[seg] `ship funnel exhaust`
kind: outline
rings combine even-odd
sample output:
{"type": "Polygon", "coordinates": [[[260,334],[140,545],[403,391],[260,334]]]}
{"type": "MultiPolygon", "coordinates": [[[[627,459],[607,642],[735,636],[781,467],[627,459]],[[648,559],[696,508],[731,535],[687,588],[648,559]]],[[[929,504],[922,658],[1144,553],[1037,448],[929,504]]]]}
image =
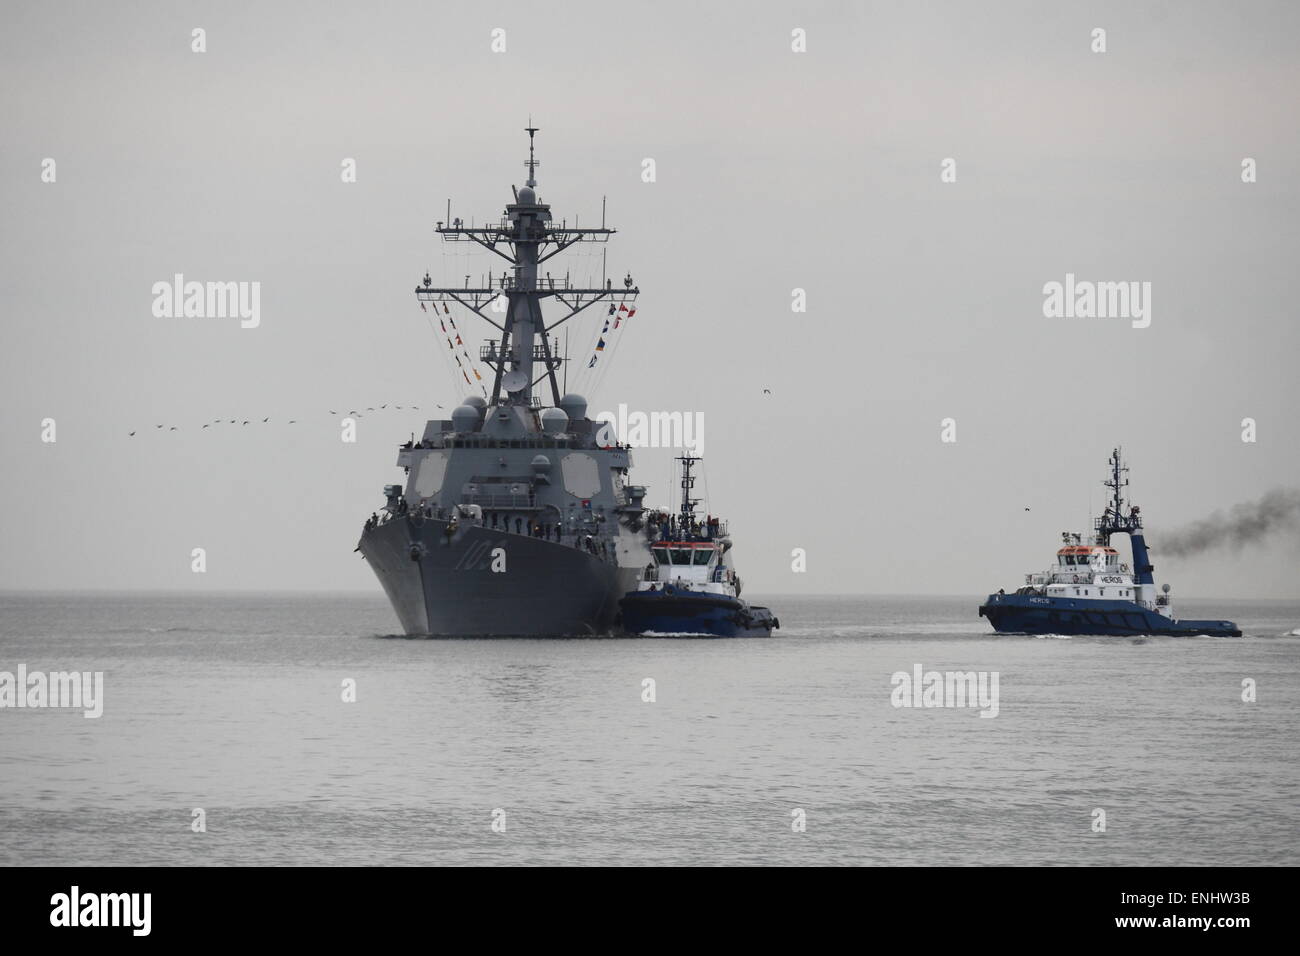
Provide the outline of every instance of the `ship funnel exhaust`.
{"type": "Polygon", "coordinates": [[[1167,534],[1161,534],[1157,540],[1159,555],[1171,557],[1190,557],[1212,549],[1224,548],[1239,551],[1272,536],[1286,532],[1300,532],[1300,489],[1274,489],[1255,501],[1239,503],[1227,511],[1220,511],[1167,534]]]}

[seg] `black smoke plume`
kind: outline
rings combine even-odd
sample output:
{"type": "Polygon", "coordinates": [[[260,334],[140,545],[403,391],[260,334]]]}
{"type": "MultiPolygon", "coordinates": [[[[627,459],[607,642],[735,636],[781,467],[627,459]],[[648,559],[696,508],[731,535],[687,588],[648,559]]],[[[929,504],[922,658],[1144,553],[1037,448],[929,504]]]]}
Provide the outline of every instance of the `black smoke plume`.
{"type": "Polygon", "coordinates": [[[1165,557],[1187,557],[1210,549],[1223,548],[1239,551],[1277,533],[1300,531],[1300,489],[1274,489],[1256,501],[1237,504],[1227,511],[1221,511],[1157,538],[1153,552],[1165,557]]]}

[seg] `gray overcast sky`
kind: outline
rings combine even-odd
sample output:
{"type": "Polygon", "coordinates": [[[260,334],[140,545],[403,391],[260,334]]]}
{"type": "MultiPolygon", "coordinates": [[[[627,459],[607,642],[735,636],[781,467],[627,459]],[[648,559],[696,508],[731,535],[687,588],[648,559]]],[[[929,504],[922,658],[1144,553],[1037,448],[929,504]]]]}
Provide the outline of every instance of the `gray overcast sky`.
{"type": "MultiPolygon", "coordinates": [[[[92,4],[6,2],[0,34],[0,299],[4,310],[0,588],[379,588],[352,547],[384,484],[402,480],[394,449],[425,417],[403,411],[365,416],[357,445],[343,444],[329,412],[392,403],[454,406],[460,394],[411,291],[426,269],[447,282],[496,267],[485,256],[448,256],[431,233],[448,197],[464,219],[496,218],[523,175],[528,114],[539,127],[540,192],[558,216],[594,223],[608,195],[611,275],[631,270],[644,293],[591,407],[703,411],[709,508],[731,518],[749,592],[987,593],[1047,564],[1062,530],[1089,528],[1110,447],[1124,445],[1155,550],[1157,577],[1183,596],[1297,597],[1300,559],[1294,540],[1177,562],[1161,559],[1159,531],[1299,479],[1296,293],[1300,9],[1291,3],[701,4],[92,4]],[[237,320],[153,318],[151,285],[180,271],[189,279],[261,281],[261,328],[243,331],[237,320]],[[1152,282],[1152,323],[1043,317],[1042,285],[1065,277],[1152,282]],[[208,549],[207,577],[189,572],[192,547],[208,549]],[[808,549],[808,574],[789,571],[793,547],[808,549]],[[957,419],[957,443],[940,443],[940,419],[957,419]],[[57,419],[57,444],[40,442],[42,418],[57,419]],[[191,28],[207,30],[207,53],[190,52],[191,28]],[[358,182],[340,182],[342,158],[357,159],[358,182]],[[790,312],[792,288],[807,289],[808,312],[790,312]],[[1239,180],[1245,156],[1258,160],[1258,183],[1239,180]],[[807,53],[790,52],[792,28],[807,29],[807,53]],[[1092,28],[1107,29],[1107,53],[1090,52],[1092,28]],[[957,159],[957,183],[939,182],[944,157],[957,159]],[[1258,419],[1258,443],[1239,440],[1246,416],[1258,419]],[[40,182],[43,158],[57,160],[57,183],[40,182]],[[640,181],[642,158],[656,159],[657,182],[640,181]],[[215,417],[259,424],[200,430],[215,417]],[[489,49],[495,27],[506,29],[506,53],[489,49]]],[[[666,504],[671,450],[641,450],[634,478],[666,504]]],[[[574,375],[589,353],[596,316],[573,333],[574,375]]],[[[599,274],[599,257],[569,257],[576,275],[599,274]]]]}

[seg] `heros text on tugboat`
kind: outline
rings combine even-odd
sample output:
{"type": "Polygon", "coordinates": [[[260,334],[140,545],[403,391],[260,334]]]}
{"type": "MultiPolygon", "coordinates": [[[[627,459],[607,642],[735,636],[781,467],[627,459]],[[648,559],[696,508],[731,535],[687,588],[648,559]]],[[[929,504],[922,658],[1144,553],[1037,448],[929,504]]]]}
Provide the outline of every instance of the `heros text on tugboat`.
{"type": "Polygon", "coordinates": [[[1081,534],[1064,533],[1056,562],[1044,572],[1026,575],[1026,584],[1010,595],[1001,591],[990,595],[978,611],[998,632],[1075,635],[1182,635],[1241,636],[1241,632],[1232,622],[1217,620],[1181,620],[1174,618],[1168,583],[1157,593],[1138,506],[1131,506],[1125,514],[1123,489],[1128,483],[1118,448],[1110,457],[1110,476],[1104,483],[1111,491],[1111,498],[1102,516],[1094,520],[1094,533],[1085,543],[1081,534]],[[1112,534],[1127,533],[1131,546],[1133,567],[1120,563],[1118,552],[1110,544],[1112,534]]]}

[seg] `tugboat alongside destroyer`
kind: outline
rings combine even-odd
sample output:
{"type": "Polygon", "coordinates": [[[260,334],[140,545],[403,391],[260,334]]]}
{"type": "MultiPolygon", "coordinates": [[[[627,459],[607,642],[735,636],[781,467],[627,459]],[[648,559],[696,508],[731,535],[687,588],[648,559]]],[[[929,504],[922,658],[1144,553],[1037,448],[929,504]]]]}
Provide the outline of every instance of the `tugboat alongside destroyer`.
{"type": "MultiPolygon", "coordinates": [[[[587,418],[587,400],[576,394],[561,394],[556,373],[564,360],[556,354],[549,333],[593,304],[608,303],[611,309],[635,301],[638,292],[629,275],[619,286],[585,287],[539,275],[538,265],[579,242],[607,242],[614,229],[555,224],[549,206],[537,196],[533,144],[536,128],[529,128],[528,179],[498,222],[475,227],[457,219],[436,224],[443,241],[471,241],[509,261],[507,272],[473,287],[435,288],[428,274],[415,292],[421,304],[450,317],[449,302],[465,307],[499,331],[479,349],[478,361],[493,372],[491,392],[469,398],[445,420],[428,421],[420,438],[402,447],[396,463],[406,471],[406,484],[386,486],[383,512],[367,522],[358,546],[381,583],[406,633],[414,635],[576,635],[604,633],[613,625],[620,597],[633,587],[651,556],[642,529],[644,487],[630,484],[631,453],[625,445],[600,443],[602,423],[587,418]],[[547,322],[541,308],[544,298],[561,304],[568,312],[547,322]],[[504,315],[490,308],[499,297],[506,301],[504,315]],[[547,404],[533,391],[540,385],[550,396],[547,404]]],[[[463,342],[458,331],[448,343],[454,358],[463,342]]],[[[465,350],[461,374],[473,361],[465,350]]]]}
{"type": "Polygon", "coordinates": [[[679,514],[652,514],[647,526],[655,563],[648,566],[636,590],[629,592],[621,601],[623,631],[639,635],[744,637],[768,636],[780,624],[767,607],[750,606],[740,598],[742,585],[730,558],[732,543],[725,522],[710,515],[700,522],[695,512],[693,465],[701,459],[686,454],[677,459],[682,462],[681,503],[679,514]]]}
{"type": "MultiPolygon", "coordinates": [[[[664,526],[645,517],[645,487],[630,483],[631,452],[611,436],[612,426],[589,418],[584,397],[561,393],[556,373],[566,359],[556,354],[551,332],[596,303],[605,303],[614,326],[633,317],[638,293],[630,274],[620,283],[586,288],[539,272],[538,265],[577,243],[607,242],[614,229],[557,225],[536,191],[535,128],[529,127],[528,178],[498,222],[476,227],[456,219],[436,224],[443,241],[471,241],[510,262],[506,273],[471,286],[436,289],[427,273],[415,294],[423,309],[433,308],[465,383],[481,378],[450,313],[450,302],[466,307],[500,332],[479,349],[478,361],[493,372],[491,392],[467,398],[447,419],[428,421],[420,438],[401,447],[396,463],[406,471],[406,485],[386,485],[384,509],[367,520],[357,548],[375,572],[407,634],[458,636],[561,636],[606,634],[618,625],[621,599],[630,598],[634,621],[643,574],[659,578],[654,558],[664,561],[664,597],[679,587],[667,581],[705,576],[692,597],[725,603],[733,629],[747,627],[767,634],[776,623],[765,609],[750,608],[738,599],[739,583],[723,560],[730,539],[688,529],[693,517],[685,500],[681,534],[664,543],[664,526]],[[560,304],[568,312],[548,322],[541,311],[544,298],[560,304]],[[503,298],[507,308],[494,319],[491,306],[503,298]],[[689,568],[672,555],[690,554],[689,568]],[[533,390],[549,392],[549,405],[533,390]]],[[[673,623],[659,613],[649,624],[673,623]]]]}

